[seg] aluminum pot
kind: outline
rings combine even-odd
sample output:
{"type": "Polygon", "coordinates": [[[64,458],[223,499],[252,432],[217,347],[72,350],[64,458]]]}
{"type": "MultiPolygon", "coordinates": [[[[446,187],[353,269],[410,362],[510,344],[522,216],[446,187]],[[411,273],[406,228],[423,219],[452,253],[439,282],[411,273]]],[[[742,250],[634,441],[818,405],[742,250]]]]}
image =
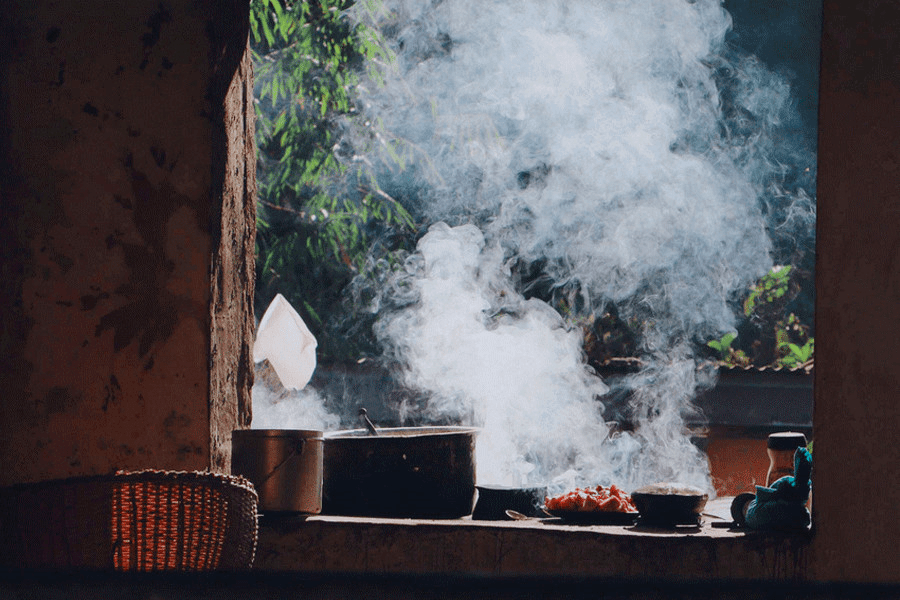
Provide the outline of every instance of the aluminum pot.
{"type": "Polygon", "coordinates": [[[409,518],[459,518],[472,513],[475,497],[475,464],[474,451],[476,430],[471,427],[414,427],[380,428],[376,436],[363,429],[336,432],[325,435],[325,446],[323,502],[325,514],[409,518]]]}
{"type": "Polygon", "coordinates": [[[259,512],[264,513],[284,513],[319,514],[322,510],[323,468],[324,447],[323,432],[312,430],[247,429],[233,431],[232,444],[232,473],[243,476],[252,482],[259,496],[259,512]]]}

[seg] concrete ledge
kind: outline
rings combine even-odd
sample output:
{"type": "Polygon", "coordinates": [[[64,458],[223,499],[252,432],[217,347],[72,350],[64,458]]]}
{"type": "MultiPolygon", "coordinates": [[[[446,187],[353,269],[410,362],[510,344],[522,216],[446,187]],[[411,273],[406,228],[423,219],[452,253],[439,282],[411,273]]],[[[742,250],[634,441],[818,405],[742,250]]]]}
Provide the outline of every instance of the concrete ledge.
{"type": "Polygon", "coordinates": [[[255,571],[294,573],[398,574],[434,575],[592,577],[633,580],[710,581],[723,579],[797,581],[806,579],[810,534],[786,535],[713,528],[707,522],[700,528],[674,531],[618,526],[575,526],[533,521],[416,520],[317,516],[304,519],[286,519],[261,524],[255,571]]]}
{"type": "Polygon", "coordinates": [[[306,598],[320,600],[356,598],[402,600],[469,600],[480,598],[495,600],[522,600],[528,598],[544,600],[683,600],[697,598],[708,600],[759,600],[763,598],[790,598],[794,600],[895,600],[900,594],[897,585],[856,584],[794,583],[763,581],[705,581],[684,583],[658,580],[628,581],[603,578],[491,577],[467,576],[369,575],[326,574],[304,575],[257,573],[152,574],[126,575],[115,573],[72,574],[18,573],[0,573],[0,597],[11,600],[90,598],[94,600],[247,600],[262,600],[306,598]]]}

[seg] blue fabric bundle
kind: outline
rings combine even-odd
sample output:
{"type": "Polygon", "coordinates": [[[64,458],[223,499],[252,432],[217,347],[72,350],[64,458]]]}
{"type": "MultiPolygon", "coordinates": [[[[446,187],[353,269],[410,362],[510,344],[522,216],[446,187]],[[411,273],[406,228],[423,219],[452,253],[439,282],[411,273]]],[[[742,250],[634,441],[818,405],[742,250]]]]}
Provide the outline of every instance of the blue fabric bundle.
{"type": "Polygon", "coordinates": [[[770,487],[756,486],[756,498],[750,501],[746,513],[746,525],[751,529],[787,531],[805,530],[810,525],[810,515],[805,505],[810,493],[811,483],[812,456],[806,448],[798,448],[794,455],[794,475],[781,478],[772,483],[770,487]]]}

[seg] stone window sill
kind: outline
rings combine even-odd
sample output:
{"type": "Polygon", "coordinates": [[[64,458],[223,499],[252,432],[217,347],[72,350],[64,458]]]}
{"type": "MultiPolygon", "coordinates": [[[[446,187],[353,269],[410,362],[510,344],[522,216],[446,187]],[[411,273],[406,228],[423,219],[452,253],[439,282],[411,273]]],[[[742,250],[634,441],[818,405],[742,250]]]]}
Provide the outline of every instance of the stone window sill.
{"type": "MultiPolygon", "coordinates": [[[[272,572],[317,573],[459,575],[609,577],[643,579],[666,579],[687,581],[729,579],[801,580],[805,577],[810,534],[776,534],[711,527],[714,518],[706,517],[701,527],[667,530],[620,526],[578,526],[535,521],[497,521],[386,519],[326,516],[315,516],[304,519],[267,520],[261,523],[255,570],[272,572]]],[[[711,504],[717,515],[725,505],[725,498],[711,504]]]]}

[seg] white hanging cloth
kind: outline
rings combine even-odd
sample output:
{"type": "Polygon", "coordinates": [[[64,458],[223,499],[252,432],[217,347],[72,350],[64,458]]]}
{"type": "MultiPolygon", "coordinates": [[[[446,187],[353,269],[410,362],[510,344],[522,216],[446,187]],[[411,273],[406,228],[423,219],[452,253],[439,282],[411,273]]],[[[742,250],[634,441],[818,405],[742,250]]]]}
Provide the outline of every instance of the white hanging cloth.
{"type": "Polygon", "coordinates": [[[301,317],[291,305],[281,294],[277,294],[268,307],[259,324],[253,350],[253,361],[259,363],[267,359],[272,366],[285,388],[302,389],[307,385],[316,367],[316,353],[317,341],[301,317]]]}

